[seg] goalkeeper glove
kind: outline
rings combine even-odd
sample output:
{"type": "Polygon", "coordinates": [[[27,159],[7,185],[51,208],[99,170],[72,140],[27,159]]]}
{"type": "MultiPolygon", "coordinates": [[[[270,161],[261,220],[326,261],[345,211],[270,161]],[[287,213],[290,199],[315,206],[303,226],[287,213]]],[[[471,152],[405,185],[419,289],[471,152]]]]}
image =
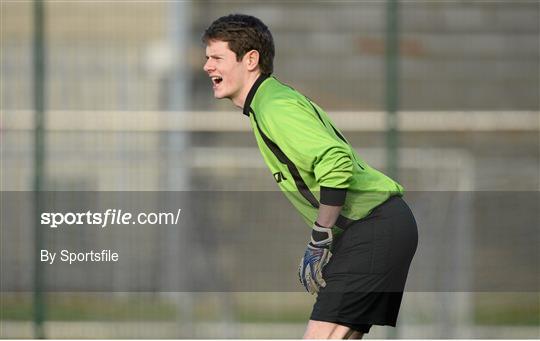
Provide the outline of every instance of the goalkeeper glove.
{"type": "Polygon", "coordinates": [[[305,287],[308,292],[312,294],[319,292],[320,288],[325,286],[326,283],[322,276],[323,267],[328,263],[332,254],[330,250],[333,240],[331,228],[322,227],[315,222],[312,233],[311,240],[308,245],[300,264],[298,273],[301,284],[305,287]]]}

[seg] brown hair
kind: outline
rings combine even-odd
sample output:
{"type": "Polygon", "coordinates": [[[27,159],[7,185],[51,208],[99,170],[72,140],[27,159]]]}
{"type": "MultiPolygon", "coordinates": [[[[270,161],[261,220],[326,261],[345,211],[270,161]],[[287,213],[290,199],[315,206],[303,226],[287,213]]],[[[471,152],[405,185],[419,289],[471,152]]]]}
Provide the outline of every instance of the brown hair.
{"type": "Polygon", "coordinates": [[[237,61],[240,61],[246,53],[252,50],[257,50],[259,53],[259,67],[262,74],[270,75],[273,71],[273,61],[275,53],[273,38],[268,28],[262,21],[255,17],[241,14],[231,14],[219,18],[212,23],[205,31],[202,38],[203,42],[207,44],[209,41],[216,40],[227,42],[230,50],[234,52],[237,57],[237,61]]]}

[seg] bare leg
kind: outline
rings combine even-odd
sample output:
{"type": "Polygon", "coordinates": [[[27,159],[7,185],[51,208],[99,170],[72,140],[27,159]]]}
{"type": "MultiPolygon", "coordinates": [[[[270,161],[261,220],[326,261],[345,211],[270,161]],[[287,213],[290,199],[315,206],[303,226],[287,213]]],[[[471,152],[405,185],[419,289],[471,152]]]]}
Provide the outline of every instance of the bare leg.
{"type": "Polygon", "coordinates": [[[348,339],[352,336],[357,336],[356,338],[361,338],[363,334],[357,332],[353,330],[348,327],[333,323],[320,321],[310,320],[306,329],[306,331],[303,337],[305,339],[348,339]]]}
{"type": "Polygon", "coordinates": [[[356,331],[351,331],[353,332],[349,335],[348,339],[362,339],[364,334],[360,332],[356,331]]]}
{"type": "Polygon", "coordinates": [[[303,337],[305,339],[324,339],[328,337],[336,326],[336,324],[327,322],[319,321],[309,320],[306,330],[303,337]]]}
{"type": "Polygon", "coordinates": [[[348,339],[349,335],[354,331],[348,327],[336,324],[335,328],[332,331],[328,337],[328,339],[348,339]]]}

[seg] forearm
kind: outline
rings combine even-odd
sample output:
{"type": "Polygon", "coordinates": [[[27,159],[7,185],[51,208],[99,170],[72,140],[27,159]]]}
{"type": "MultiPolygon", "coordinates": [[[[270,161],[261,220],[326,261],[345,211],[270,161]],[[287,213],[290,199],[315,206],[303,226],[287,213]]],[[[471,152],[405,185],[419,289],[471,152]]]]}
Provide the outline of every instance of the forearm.
{"type": "Polygon", "coordinates": [[[331,228],[334,225],[340,213],[342,206],[334,206],[321,203],[319,207],[318,216],[317,220],[313,226],[310,241],[307,246],[304,256],[301,261],[299,269],[299,277],[300,281],[307,291],[313,294],[319,291],[321,287],[325,287],[326,283],[323,277],[322,270],[329,260],[332,254],[331,247],[332,249],[333,235],[331,228]]]}
{"type": "Polygon", "coordinates": [[[316,221],[320,226],[325,227],[333,227],[339,216],[345,201],[347,189],[341,189],[321,186],[321,197],[317,220],[316,221]]]}
{"type": "Polygon", "coordinates": [[[343,206],[332,206],[328,205],[320,204],[319,208],[318,215],[316,222],[323,227],[332,227],[335,223],[340,214],[341,210],[343,206]]]}

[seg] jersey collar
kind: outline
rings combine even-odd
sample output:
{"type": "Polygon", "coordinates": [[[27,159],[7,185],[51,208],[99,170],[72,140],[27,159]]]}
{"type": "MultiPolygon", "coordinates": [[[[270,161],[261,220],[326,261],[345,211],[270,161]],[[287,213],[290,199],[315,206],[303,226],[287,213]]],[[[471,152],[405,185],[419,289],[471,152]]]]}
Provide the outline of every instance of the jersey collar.
{"type": "Polygon", "coordinates": [[[261,74],[257,79],[250,90],[246,98],[243,109],[243,114],[247,116],[250,116],[250,106],[253,99],[257,91],[257,90],[264,80],[271,76],[267,74],[261,74]]]}

